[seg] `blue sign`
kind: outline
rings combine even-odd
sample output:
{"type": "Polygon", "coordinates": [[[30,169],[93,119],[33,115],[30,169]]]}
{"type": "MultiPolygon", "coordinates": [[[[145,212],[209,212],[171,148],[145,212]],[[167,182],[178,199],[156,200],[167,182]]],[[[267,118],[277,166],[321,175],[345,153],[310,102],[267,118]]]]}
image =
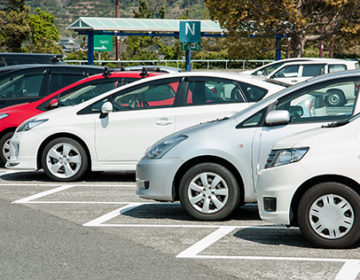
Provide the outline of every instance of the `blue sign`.
{"type": "Polygon", "coordinates": [[[184,43],[191,43],[200,42],[201,33],[200,28],[200,21],[180,21],[179,40],[179,42],[184,43]]]}

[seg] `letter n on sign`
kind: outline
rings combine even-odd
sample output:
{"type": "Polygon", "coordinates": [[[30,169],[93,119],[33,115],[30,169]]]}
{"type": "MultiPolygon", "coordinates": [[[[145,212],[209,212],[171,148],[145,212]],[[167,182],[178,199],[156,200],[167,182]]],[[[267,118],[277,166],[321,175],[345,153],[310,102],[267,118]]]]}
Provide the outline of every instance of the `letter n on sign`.
{"type": "Polygon", "coordinates": [[[189,43],[200,42],[201,33],[200,28],[200,21],[180,21],[179,40],[179,42],[184,43],[189,43]]]}

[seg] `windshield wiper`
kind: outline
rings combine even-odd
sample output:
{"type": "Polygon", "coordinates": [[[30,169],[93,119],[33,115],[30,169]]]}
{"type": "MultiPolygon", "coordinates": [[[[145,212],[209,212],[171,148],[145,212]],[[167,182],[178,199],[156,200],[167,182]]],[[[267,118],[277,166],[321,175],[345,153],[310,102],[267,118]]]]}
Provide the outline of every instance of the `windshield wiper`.
{"type": "Polygon", "coordinates": [[[326,128],[337,127],[345,125],[345,124],[349,123],[349,119],[345,119],[345,120],[338,121],[329,123],[325,125],[322,125],[322,127],[326,128]]]}

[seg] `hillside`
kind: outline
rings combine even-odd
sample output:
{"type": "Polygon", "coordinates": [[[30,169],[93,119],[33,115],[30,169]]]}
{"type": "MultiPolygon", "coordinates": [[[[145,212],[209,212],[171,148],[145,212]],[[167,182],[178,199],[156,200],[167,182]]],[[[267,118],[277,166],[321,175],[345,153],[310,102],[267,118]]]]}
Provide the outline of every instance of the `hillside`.
{"type": "MultiPolygon", "coordinates": [[[[113,17],[115,16],[114,0],[26,0],[26,4],[31,7],[32,12],[37,7],[50,12],[55,16],[55,22],[62,34],[65,28],[80,16],[113,17]]],[[[188,8],[189,12],[189,18],[195,19],[208,18],[208,12],[204,5],[204,0],[147,0],[148,6],[156,13],[158,12],[160,7],[164,5],[166,9],[166,18],[177,18],[185,13],[188,8]]],[[[137,10],[139,5],[139,0],[119,0],[119,11],[120,17],[134,17],[133,10],[137,10]]]]}

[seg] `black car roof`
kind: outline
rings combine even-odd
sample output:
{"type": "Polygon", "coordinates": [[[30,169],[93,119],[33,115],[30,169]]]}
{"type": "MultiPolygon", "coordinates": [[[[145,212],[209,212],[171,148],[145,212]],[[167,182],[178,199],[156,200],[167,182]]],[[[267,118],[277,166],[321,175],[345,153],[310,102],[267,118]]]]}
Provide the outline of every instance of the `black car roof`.
{"type": "Polygon", "coordinates": [[[1,71],[10,71],[22,69],[35,68],[73,68],[92,69],[105,69],[105,67],[103,66],[80,65],[57,64],[20,64],[18,65],[14,65],[3,67],[0,70],[1,71]]]}

